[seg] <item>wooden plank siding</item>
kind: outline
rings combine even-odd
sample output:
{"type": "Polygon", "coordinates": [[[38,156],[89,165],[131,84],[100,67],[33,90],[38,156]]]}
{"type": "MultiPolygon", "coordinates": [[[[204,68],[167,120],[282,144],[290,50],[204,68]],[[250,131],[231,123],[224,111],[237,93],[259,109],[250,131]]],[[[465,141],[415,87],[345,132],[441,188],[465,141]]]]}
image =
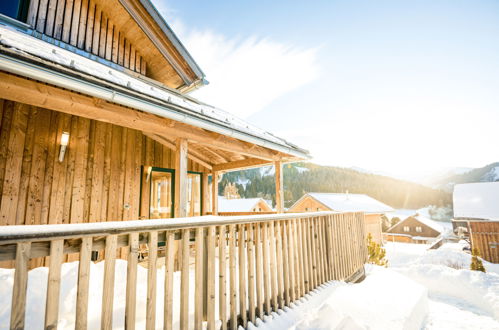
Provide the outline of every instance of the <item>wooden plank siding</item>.
{"type": "Polygon", "coordinates": [[[38,1],[31,1],[28,13],[27,23],[39,32],[112,62],[123,66],[132,71],[145,74],[147,64],[138,49],[127,38],[127,31],[119,29],[112,20],[112,13],[108,13],[103,10],[101,5],[91,0],[42,0],[38,1]],[[124,58],[120,53],[119,45],[121,41],[127,45],[126,55],[127,61],[118,61],[124,58]]]}
{"type": "MultiPolygon", "coordinates": [[[[54,224],[143,219],[148,217],[148,207],[140,207],[141,177],[145,178],[142,166],[173,168],[175,154],[165,146],[155,142],[139,131],[5,100],[1,100],[0,105],[1,118],[0,147],[0,225],[17,225],[54,224]],[[69,132],[70,138],[63,162],[59,162],[60,141],[62,132],[69,132]]],[[[207,172],[206,168],[189,160],[187,167],[188,171],[207,172]]],[[[32,261],[31,267],[43,265],[32,261]]]]}
{"type": "Polygon", "coordinates": [[[472,248],[478,249],[479,254],[483,259],[493,263],[499,264],[499,221],[469,221],[470,235],[472,248]]]}

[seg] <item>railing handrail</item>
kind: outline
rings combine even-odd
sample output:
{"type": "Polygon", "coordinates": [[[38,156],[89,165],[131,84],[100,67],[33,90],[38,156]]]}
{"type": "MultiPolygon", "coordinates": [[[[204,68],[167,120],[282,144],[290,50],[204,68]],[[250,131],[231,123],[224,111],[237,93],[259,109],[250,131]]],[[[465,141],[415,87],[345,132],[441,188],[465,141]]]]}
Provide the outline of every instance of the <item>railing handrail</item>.
{"type": "Polygon", "coordinates": [[[323,211],[319,212],[295,213],[272,214],[237,216],[207,216],[179,218],[137,220],[66,224],[28,225],[0,226],[0,245],[10,244],[22,241],[23,242],[45,241],[57,238],[70,238],[75,237],[118,234],[123,234],[140,231],[169,230],[175,230],[222,225],[227,225],[249,223],[254,223],[278,220],[284,220],[317,217],[336,214],[362,213],[360,212],[344,212],[323,211]]]}

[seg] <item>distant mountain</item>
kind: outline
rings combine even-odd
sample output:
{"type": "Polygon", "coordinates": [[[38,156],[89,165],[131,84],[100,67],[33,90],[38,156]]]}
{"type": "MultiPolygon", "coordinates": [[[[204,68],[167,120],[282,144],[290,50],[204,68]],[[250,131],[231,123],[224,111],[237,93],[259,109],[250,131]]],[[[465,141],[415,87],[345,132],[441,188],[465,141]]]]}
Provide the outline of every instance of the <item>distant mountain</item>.
{"type": "Polygon", "coordinates": [[[483,182],[494,182],[499,181],[499,161],[480,168],[472,169],[463,173],[452,174],[440,178],[434,181],[432,185],[437,188],[442,189],[449,191],[452,191],[454,185],[462,183],[483,182]]]}
{"type": "MultiPolygon", "coordinates": [[[[342,193],[346,192],[366,194],[395,208],[403,208],[416,209],[430,205],[442,206],[451,205],[451,193],[422,185],[381,175],[362,172],[353,169],[329,166],[322,166],[310,163],[296,163],[284,166],[283,172],[284,180],[284,190],[285,206],[289,207],[307,192],[331,192],[342,193]]],[[[223,191],[228,182],[235,183],[242,198],[261,197],[275,202],[275,194],[274,171],[273,167],[266,167],[244,171],[230,172],[225,174],[219,185],[219,191],[223,191]]]]}

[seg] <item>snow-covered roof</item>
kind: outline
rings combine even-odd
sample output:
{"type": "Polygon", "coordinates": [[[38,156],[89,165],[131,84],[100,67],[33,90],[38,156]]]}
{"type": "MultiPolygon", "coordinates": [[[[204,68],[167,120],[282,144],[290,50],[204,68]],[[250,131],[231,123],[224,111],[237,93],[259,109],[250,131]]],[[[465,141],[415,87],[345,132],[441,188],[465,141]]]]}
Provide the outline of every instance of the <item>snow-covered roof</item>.
{"type": "Polygon", "coordinates": [[[62,66],[68,72],[74,73],[80,79],[91,78],[92,82],[98,82],[102,84],[117,86],[133,92],[145,101],[153,100],[186,116],[200,119],[249,135],[247,141],[258,144],[259,139],[264,141],[259,144],[271,149],[274,143],[289,150],[292,155],[294,151],[303,158],[308,158],[308,151],[304,150],[289,142],[253,125],[230,113],[212,106],[168,88],[160,84],[133,74],[116,64],[59,41],[43,36],[43,40],[18,30],[14,27],[0,24],[0,48],[7,49],[19,56],[30,60],[49,68],[55,72],[62,66]]]}
{"type": "Polygon", "coordinates": [[[454,214],[454,219],[476,219],[499,220],[499,182],[482,182],[478,183],[458,184],[454,186],[453,200],[454,214]]]}
{"type": "Polygon", "coordinates": [[[252,212],[254,208],[260,201],[267,204],[265,200],[261,198],[249,198],[227,199],[224,197],[219,196],[218,201],[218,212],[252,212]]]}
{"type": "Polygon", "coordinates": [[[329,208],[334,211],[343,212],[362,212],[375,214],[380,213],[384,213],[393,211],[393,208],[367,195],[363,194],[337,193],[309,193],[307,194],[329,208]]]}

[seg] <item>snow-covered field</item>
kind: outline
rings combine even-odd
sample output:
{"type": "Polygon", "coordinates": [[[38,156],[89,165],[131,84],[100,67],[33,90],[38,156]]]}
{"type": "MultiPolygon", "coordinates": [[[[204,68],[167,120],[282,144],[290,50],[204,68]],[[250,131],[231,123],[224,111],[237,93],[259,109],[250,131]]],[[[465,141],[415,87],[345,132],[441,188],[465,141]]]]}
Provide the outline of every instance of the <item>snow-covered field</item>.
{"type": "MultiPolygon", "coordinates": [[[[377,329],[385,330],[396,329],[499,329],[499,265],[485,262],[486,274],[469,270],[470,256],[462,251],[462,245],[457,243],[447,243],[437,250],[427,250],[427,245],[388,243],[386,247],[389,268],[366,265],[367,278],[357,285],[338,282],[326,283],[288,308],[249,325],[250,329],[276,330],[377,329]]],[[[42,329],[47,276],[47,268],[38,268],[29,272],[27,310],[27,329],[42,329]]],[[[63,264],[59,329],[74,328],[77,262],[63,264]]],[[[89,328],[99,328],[100,322],[102,284],[103,262],[91,266],[89,328]]],[[[8,329],[13,278],[13,270],[0,268],[0,329],[8,329]]],[[[125,293],[126,261],[117,260],[115,299],[114,328],[119,329],[123,327],[125,293]]],[[[146,285],[147,270],[139,266],[137,298],[137,329],[145,328],[146,285]]],[[[158,280],[157,327],[162,328],[163,304],[162,297],[163,281],[158,280]]],[[[175,301],[179,299],[179,274],[175,273],[175,301]]],[[[178,326],[178,307],[174,305],[174,323],[178,326]]],[[[158,279],[164,278],[164,269],[159,269],[158,279]]],[[[191,298],[191,314],[195,310],[191,298]]]]}
{"type": "Polygon", "coordinates": [[[281,329],[297,330],[356,329],[474,329],[499,329],[499,266],[485,262],[486,274],[469,270],[470,256],[461,251],[463,245],[447,243],[438,250],[427,250],[428,246],[402,243],[388,243],[386,247],[390,268],[366,265],[367,277],[361,284],[350,284],[331,282],[324,285],[292,308],[281,313],[269,322],[258,322],[258,327],[252,329],[276,330],[281,329]]]}

